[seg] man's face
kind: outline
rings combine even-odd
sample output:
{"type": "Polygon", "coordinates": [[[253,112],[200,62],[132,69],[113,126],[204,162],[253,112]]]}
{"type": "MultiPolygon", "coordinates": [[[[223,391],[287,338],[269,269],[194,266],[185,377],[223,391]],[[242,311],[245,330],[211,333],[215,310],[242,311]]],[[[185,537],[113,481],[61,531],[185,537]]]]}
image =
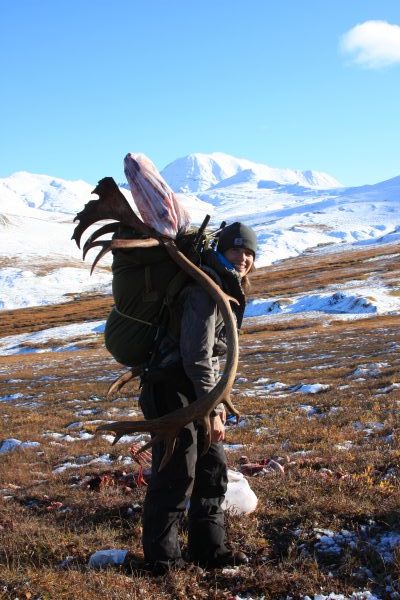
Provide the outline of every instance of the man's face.
{"type": "Polygon", "coordinates": [[[246,248],[240,247],[234,247],[229,249],[224,252],[225,258],[233,264],[236,270],[242,278],[243,277],[248,274],[254,262],[254,256],[252,252],[246,248]]]}

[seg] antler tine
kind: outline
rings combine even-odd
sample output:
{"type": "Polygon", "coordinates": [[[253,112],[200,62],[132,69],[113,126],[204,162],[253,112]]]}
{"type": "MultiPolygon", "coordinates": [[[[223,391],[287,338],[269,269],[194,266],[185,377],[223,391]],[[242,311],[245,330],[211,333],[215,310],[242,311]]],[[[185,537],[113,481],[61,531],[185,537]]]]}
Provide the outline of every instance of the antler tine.
{"type": "Polygon", "coordinates": [[[119,432],[121,433],[116,433],[116,434],[113,441],[111,445],[115,445],[125,434],[124,432],[119,432]]]}
{"type": "Polygon", "coordinates": [[[140,431],[148,431],[154,434],[153,439],[149,442],[150,446],[162,441],[167,445],[164,454],[159,470],[166,465],[172,454],[175,440],[182,428],[194,420],[199,421],[204,425],[206,432],[205,448],[210,444],[210,423],[209,414],[222,401],[238,419],[239,414],[230,401],[229,393],[234,381],[238,360],[238,342],[236,326],[229,302],[230,298],[226,295],[212,279],[197,267],[179,251],[172,240],[163,240],[162,243],[173,260],[185,271],[203,286],[216,302],[221,312],[226,327],[227,341],[227,355],[224,370],[219,381],[210,392],[187,406],[167,414],[159,418],[146,421],[123,421],[106,424],[97,428],[101,431],[107,430],[115,432],[118,440],[125,434],[140,431]]]}
{"type": "Polygon", "coordinates": [[[93,242],[90,246],[86,251],[85,254],[86,254],[88,250],[94,247],[101,246],[102,248],[98,254],[96,256],[92,264],[90,272],[91,276],[94,270],[94,269],[101,258],[112,249],[112,245],[110,240],[104,240],[106,241],[101,241],[93,242]]]}
{"type": "Polygon", "coordinates": [[[90,244],[103,235],[115,232],[119,228],[120,224],[116,222],[112,222],[114,223],[109,223],[101,227],[91,234],[87,239],[83,247],[83,258],[84,260],[88,248],[87,248],[90,244]]]}
{"type": "Polygon", "coordinates": [[[163,437],[159,435],[155,436],[136,451],[135,455],[138,455],[148,450],[153,446],[160,442],[164,442],[166,446],[166,449],[160,465],[160,470],[165,466],[170,459],[173,453],[175,446],[176,438],[172,437],[163,437]]]}
{"type": "Polygon", "coordinates": [[[160,465],[159,470],[162,470],[169,461],[171,458],[175,448],[176,438],[177,437],[166,437],[164,441],[165,441],[165,451],[162,459],[160,465]]]}
{"type": "MultiPolygon", "coordinates": [[[[164,442],[166,447],[163,457],[160,464],[159,470],[162,470],[169,461],[172,456],[175,446],[176,441],[176,437],[170,436],[169,437],[160,435],[156,435],[139,449],[134,455],[139,455],[158,443],[164,442]]],[[[114,445],[125,435],[127,435],[127,432],[121,431],[115,435],[112,445],[114,445]]]]}
{"type": "Polygon", "coordinates": [[[97,240],[99,241],[94,241],[89,244],[85,243],[83,250],[83,260],[85,260],[87,253],[92,249],[96,247],[102,247],[104,250],[104,247],[108,247],[108,245],[111,249],[111,240],[97,240]]]}
{"type": "Polygon", "coordinates": [[[139,365],[139,367],[134,367],[129,371],[124,373],[111,384],[107,392],[107,397],[111,396],[115,392],[119,392],[127,383],[141,374],[142,369],[139,365]]]}
{"type": "Polygon", "coordinates": [[[135,431],[141,432],[152,431],[148,428],[148,424],[152,421],[141,421],[123,421],[108,423],[97,427],[96,431],[108,431],[115,432],[116,436],[116,442],[124,435],[126,435],[135,431]]]}

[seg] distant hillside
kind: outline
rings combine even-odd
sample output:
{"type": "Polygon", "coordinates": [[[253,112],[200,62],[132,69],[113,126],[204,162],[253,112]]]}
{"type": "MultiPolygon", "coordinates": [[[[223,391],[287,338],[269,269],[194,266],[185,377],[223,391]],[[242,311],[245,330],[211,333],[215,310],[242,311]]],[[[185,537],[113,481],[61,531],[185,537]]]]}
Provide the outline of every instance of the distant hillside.
{"type": "MultiPolygon", "coordinates": [[[[194,154],[171,163],[162,173],[174,189],[193,188],[196,192],[178,193],[181,200],[192,214],[193,223],[200,223],[206,214],[211,214],[211,227],[217,227],[223,219],[229,222],[240,220],[255,228],[258,238],[257,266],[268,265],[289,257],[297,256],[313,248],[329,248],[338,245],[361,246],[394,241],[400,237],[400,176],[372,185],[343,189],[331,176],[311,171],[302,172],[285,169],[275,169],[218,153],[207,155],[194,154]]],[[[110,293],[111,276],[109,270],[110,258],[103,259],[93,275],[89,277],[89,266],[95,255],[93,250],[83,264],[81,253],[71,239],[74,217],[90,199],[94,184],[81,181],[69,181],[50,176],[20,172],[0,180],[0,228],[2,243],[0,257],[0,309],[60,302],[80,294],[95,292],[110,293]]],[[[130,191],[124,187],[122,191],[129,202],[134,203],[130,191]]]]}

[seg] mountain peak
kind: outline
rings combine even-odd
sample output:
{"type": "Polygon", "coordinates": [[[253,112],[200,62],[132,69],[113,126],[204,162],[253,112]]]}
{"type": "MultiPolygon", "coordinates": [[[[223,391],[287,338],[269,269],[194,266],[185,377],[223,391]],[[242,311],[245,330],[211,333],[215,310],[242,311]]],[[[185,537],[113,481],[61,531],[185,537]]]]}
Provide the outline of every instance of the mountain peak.
{"type": "Polygon", "coordinates": [[[251,162],[244,159],[240,159],[218,152],[208,154],[200,153],[193,153],[177,159],[165,167],[161,174],[167,181],[174,191],[189,192],[195,193],[204,191],[223,180],[231,177],[239,171],[250,167],[251,162]]]}
{"type": "Polygon", "coordinates": [[[219,152],[214,152],[209,154],[195,153],[180,158],[167,165],[161,173],[174,191],[200,193],[205,191],[215,186],[223,187],[225,179],[228,186],[234,184],[238,174],[237,183],[250,180],[256,182],[262,180],[274,181],[279,184],[296,184],[306,187],[325,189],[343,187],[340,183],[328,174],[310,170],[305,171],[273,168],[261,163],[256,163],[246,159],[238,158],[219,152]],[[239,175],[245,170],[247,174],[239,175]]]}

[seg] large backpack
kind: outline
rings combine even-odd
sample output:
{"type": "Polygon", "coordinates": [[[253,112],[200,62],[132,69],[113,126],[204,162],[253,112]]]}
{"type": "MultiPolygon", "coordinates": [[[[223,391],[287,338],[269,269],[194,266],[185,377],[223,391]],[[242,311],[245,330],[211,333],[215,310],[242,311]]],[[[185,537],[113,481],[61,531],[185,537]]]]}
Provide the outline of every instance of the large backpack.
{"type": "MultiPolygon", "coordinates": [[[[108,350],[118,362],[130,367],[148,362],[155,348],[156,342],[167,328],[173,314],[177,297],[187,283],[189,278],[170,257],[163,246],[156,247],[113,250],[113,259],[112,270],[113,274],[112,289],[115,304],[107,320],[105,328],[105,344],[108,350]]],[[[178,248],[196,264],[199,264],[201,253],[208,245],[209,240],[204,233],[204,228],[191,230],[175,240],[178,248]]],[[[121,238],[133,238],[140,237],[131,229],[121,227],[114,237],[121,238]]]]}

